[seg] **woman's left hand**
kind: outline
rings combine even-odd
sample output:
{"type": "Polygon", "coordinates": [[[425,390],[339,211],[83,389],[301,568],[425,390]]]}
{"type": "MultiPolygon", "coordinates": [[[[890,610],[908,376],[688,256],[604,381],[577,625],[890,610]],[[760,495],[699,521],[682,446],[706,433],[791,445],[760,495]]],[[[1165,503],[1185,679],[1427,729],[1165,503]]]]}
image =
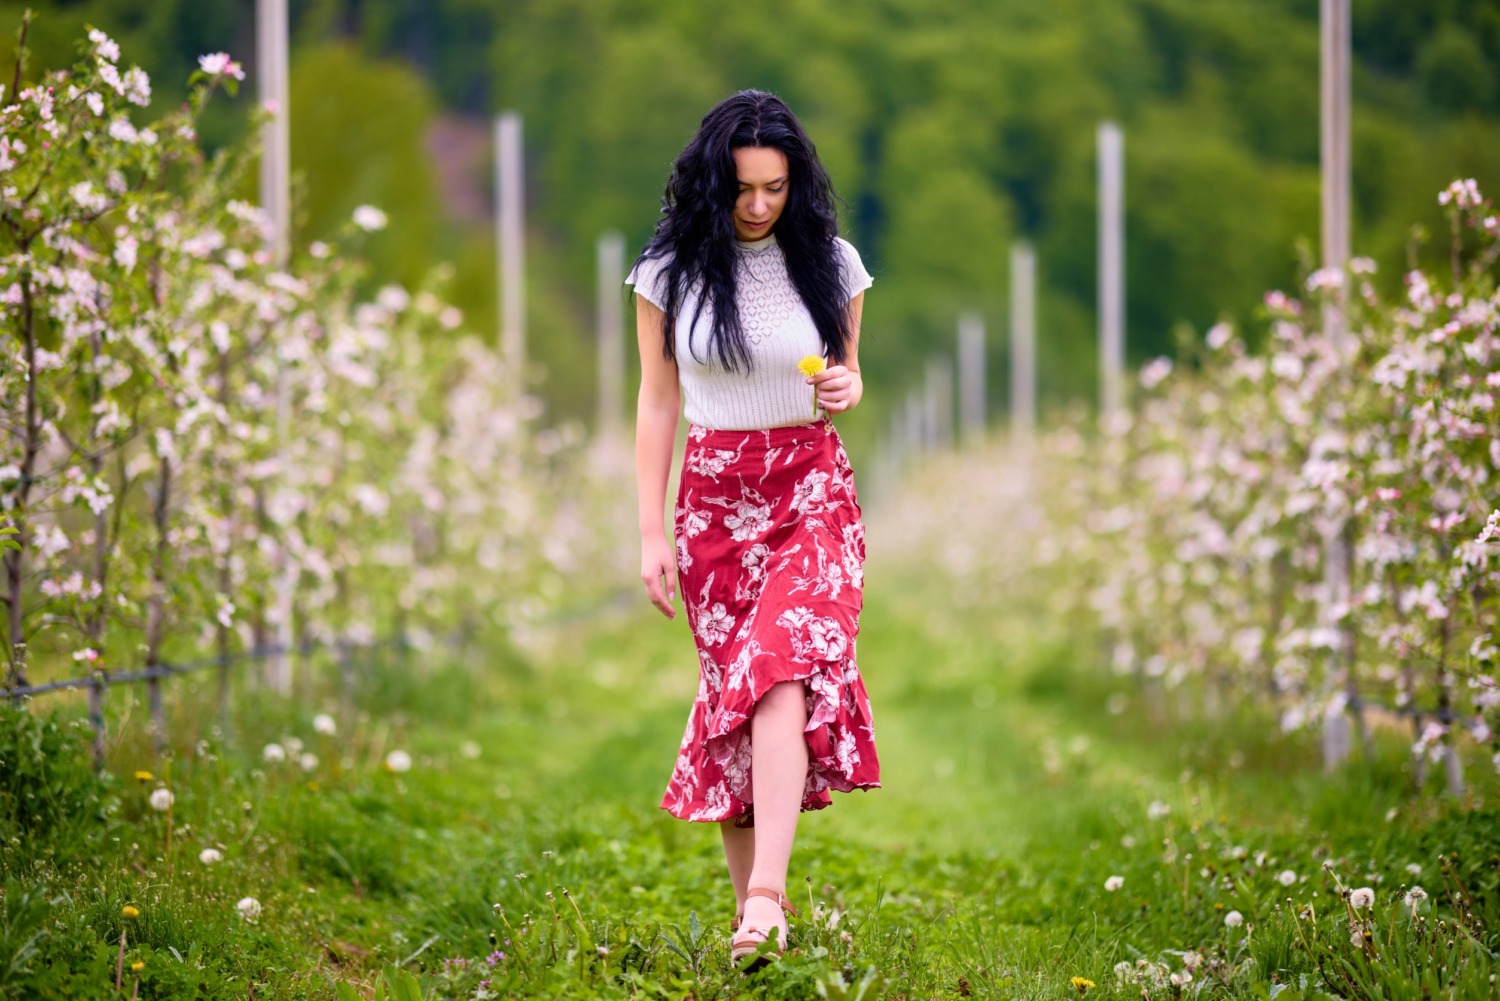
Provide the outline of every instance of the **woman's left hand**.
{"type": "Polygon", "coordinates": [[[862,378],[858,370],[851,370],[842,365],[834,365],[809,378],[808,382],[814,386],[818,402],[829,414],[837,414],[851,409],[858,404],[862,395],[862,378]]]}

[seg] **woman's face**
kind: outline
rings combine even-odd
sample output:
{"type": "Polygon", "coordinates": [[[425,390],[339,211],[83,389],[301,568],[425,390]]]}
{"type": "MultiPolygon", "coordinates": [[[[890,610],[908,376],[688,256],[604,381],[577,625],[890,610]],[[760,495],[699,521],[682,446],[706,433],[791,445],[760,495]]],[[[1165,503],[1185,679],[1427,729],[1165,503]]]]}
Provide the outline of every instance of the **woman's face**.
{"type": "Polygon", "coordinates": [[[739,191],[733,215],[736,234],[741,241],[754,241],[764,238],[771,232],[786,204],[789,188],[789,173],[787,157],[778,148],[742,147],[733,150],[739,185],[739,191]]]}

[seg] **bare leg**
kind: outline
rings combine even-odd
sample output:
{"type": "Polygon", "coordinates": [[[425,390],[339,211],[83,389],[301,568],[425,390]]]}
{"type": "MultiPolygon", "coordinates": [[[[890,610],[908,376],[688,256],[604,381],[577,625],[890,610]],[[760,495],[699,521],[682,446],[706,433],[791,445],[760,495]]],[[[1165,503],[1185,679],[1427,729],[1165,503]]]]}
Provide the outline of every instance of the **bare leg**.
{"type": "MultiPolygon", "coordinates": [[[[800,681],[775,684],[758,702],[751,724],[752,758],[752,789],[755,813],[754,862],[747,881],[750,887],[762,887],[785,893],[787,874],[806,781],[809,754],[803,733],[807,719],[804,684],[800,681]]],[[[765,931],[776,927],[781,943],[786,942],[787,924],[783,913],[773,900],[756,896],[745,901],[745,918],[741,929],[765,931]]]]}
{"type": "Polygon", "coordinates": [[[733,887],[736,903],[736,913],[742,913],[745,897],[754,860],[755,842],[755,830],[751,828],[737,828],[733,819],[720,824],[726,860],[733,887]]]}

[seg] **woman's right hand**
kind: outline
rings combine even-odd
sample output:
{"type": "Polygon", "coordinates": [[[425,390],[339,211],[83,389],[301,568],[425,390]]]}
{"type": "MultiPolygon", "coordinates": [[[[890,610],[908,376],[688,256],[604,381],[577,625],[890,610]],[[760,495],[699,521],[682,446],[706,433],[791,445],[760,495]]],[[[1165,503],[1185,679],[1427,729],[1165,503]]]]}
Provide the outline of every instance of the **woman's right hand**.
{"type": "Polygon", "coordinates": [[[641,576],[651,603],[669,620],[675,618],[675,609],[672,603],[676,595],[676,567],[675,552],[671,544],[663,537],[642,540],[642,563],[641,576]]]}

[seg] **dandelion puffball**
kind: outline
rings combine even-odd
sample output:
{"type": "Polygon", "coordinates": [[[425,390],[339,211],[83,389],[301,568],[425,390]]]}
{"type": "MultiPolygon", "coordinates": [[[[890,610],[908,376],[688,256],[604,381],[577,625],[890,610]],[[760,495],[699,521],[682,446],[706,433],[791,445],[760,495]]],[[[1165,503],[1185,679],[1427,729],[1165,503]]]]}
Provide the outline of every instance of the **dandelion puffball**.
{"type": "Polygon", "coordinates": [[[377,207],[369,205],[361,205],[356,208],[352,215],[352,220],[357,227],[367,232],[374,232],[385,228],[388,221],[386,214],[377,207]]]}
{"type": "Polygon", "coordinates": [[[237,909],[242,916],[248,920],[254,920],[259,917],[262,911],[262,906],[259,901],[252,897],[244,897],[236,905],[237,909]]]}
{"type": "Polygon", "coordinates": [[[1349,899],[1351,906],[1357,909],[1365,909],[1371,906],[1374,900],[1374,892],[1372,888],[1366,887],[1351,890],[1349,899]]]}
{"type": "Polygon", "coordinates": [[[1116,875],[1112,875],[1105,880],[1104,887],[1108,892],[1117,892],[1123,885],[1124,881],[1123,877],[1116,875]]]}
{"type": "Polygon", "coordinates": [[[1414,886],[1407,891],[1405,899],[1414,912],[1423,900],[1427,899],[1428,895],[1426,891],[1420,886],[1414,886]]]}
{"type": "Polygon", "coordinates": [[[337,726],[336,722],[332,716],[326,713],[320,713],[313,718],[312,725],[315,732],[322,735],[332,736],[337,733],[337,726]]]}
{"type": "Polygon", "coordinates": [[[1164,802],[1160,800],[1156,800],[1149,804],[1147,808],[1147,813],[1148,819],[1155,821],[1167,817],[1170,813],[1170,807],[1164,802]]]}
{"type": "Polygon", "coordinates": [[[309,752],[301,754],[299,761],[300,767],[306,772],[312,772],[318,767],[319,761],[317,755],[309,752]]]}
{"type": "Polygon", "coordinates": [[[1296,883],[1298,879],[1297,874],[1290,870],[1283,870],[1276,878],[1279,883],[1283,886],[1289,887],[1296,883]]]}
{"type": "Polygon", "coordinates": [[[1236,910],[1232,910],[1225,915],[1224,922],[1227,927],[1234,928],[1242,926],[1244,922],[1243,914],[1236,910]]]}
{"type": "Polygon", "coordinates": [[[1417,863],[1410,863],[1405,868],[1408,873],[1414,877],[1420,876],[1422,869],[1421,865],[1417,863]]]}
{"type": "Polygon", "coordinates": [[[199,857],[200,862],[206,865],[217,863],[223,860],[222,852],[214,848],[206,848],[200,852],[199,857]]]}
{"type": "Polygon", "coordinates": [[[164,787],[156,789],[152,792],[149,798],[149,803],[152,808],[158,811],[166,811],[170,809],[174,801],[174,797],[171,791],[164,787]]]}
{"type": "Polygon", "coordinates": [[[385,769],[394,773],[404,773],[410,770],[412,763],[412,758],[408,752],[397,749],[389,752],[386,756],[384,762],[385,769]]]}
{"type": "Polygon", "coordinates": [[[286,760],[286,752],[282,745],[277,743],[268,743],[263,749],[263,761],[274,763],[282,762],[286,760]]]}

